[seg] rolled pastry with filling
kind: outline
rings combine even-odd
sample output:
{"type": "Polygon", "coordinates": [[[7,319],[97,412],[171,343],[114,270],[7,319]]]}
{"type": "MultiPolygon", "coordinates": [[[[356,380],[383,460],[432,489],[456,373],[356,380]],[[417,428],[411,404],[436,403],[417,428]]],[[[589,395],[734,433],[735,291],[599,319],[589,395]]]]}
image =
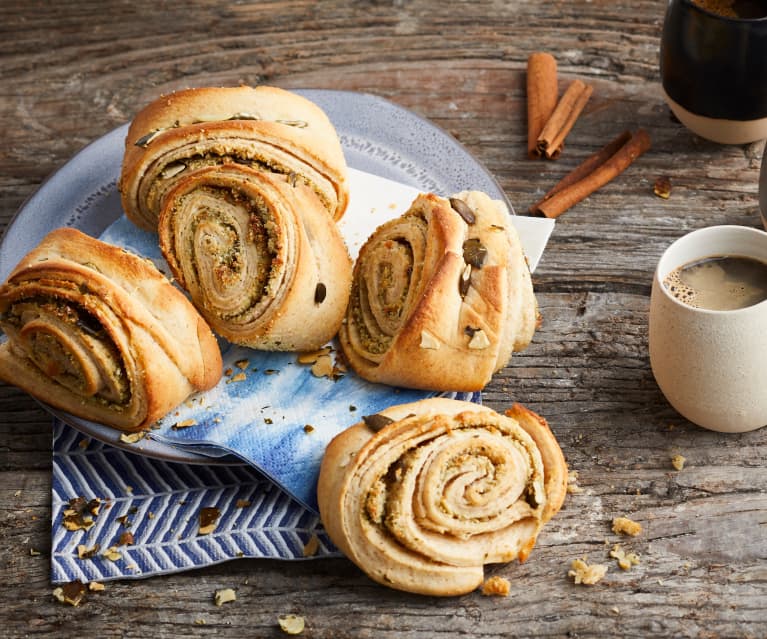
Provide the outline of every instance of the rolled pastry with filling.
{"type": "Polygon", "coordinates": [[[347,169],[342,149],[335,129],[322,109],[311,101],[293,92],[270,86],[209,87],[184,90],[162,96],[147,106],[135,116],[128,130],[119,187],[123,208],[128,218],[143,229],[155,231],[163,197],[186,173],[202,167],[231,162],[285,175],[312,188],[335,220],[340,219],[348,203],[347,169]]]}
{"type": "Polygon", "coordinates": [[[320,348],[336,334],[343,318],[351,285],[351,259],[337,226],[311,188],[301,182],[235,164],[226,164],[190,171],[164,198],[158,227],[160,247],[177,283],[188,292],[194,304],[216,333],[234,343],[262,350],[296,351],[320,348]]]}
{"type": "Polygon", "coordinates": [[[441,391],[473,391],[483,389],[494,373],[507,364],[513,352],[521,350],[530,343],[538,320],[537,304],[526,259],[506,207],[481,191],[462,192],[448,199],[431,194],[419,195],[405,214],[379,227],[362,247],[355,263],[350,303],[338,337],[345,356],[355,373],[370,381],[398,386],[441,391]]]}
{"type": "Polygon", "coordinates": [[[518,404],[506,416],[473,403],[444,398],[432,398],[388,408],[361,421],[332,439],[322,460],[318,484],[318,499],[322,522],[333,543],[374,581],[392,588],[426,595],[447,596],[465,594],[484,583],[484,564],[526,560],[543,525],[561,508],[566,494],[567,466],[559,445],[544,419],[518,404]]]}
{"type": "Polygon", "coordinates": [[[194,392],[213,388],[222,375],[222,360],[217,341],[205,321],[181,292],[174,287],[150,261],[90,237],[74,229],[64,228],[52,231],[17,266],[0,288],[0,326],[8,338],[0,346],[0,379],[17,386],[44,402],[67,413],[125,431],[146,429],[194,392]]]}

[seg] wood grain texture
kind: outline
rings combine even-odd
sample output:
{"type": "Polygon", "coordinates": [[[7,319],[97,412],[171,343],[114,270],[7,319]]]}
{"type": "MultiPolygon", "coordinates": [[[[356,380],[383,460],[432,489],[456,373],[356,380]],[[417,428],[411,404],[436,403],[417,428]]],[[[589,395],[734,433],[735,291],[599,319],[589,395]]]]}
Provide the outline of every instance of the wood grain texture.
{"type": "Polygon", "coordinates": [[[485,403],[499,410],[518,400],[547,417],[584,492],[570,495],[563,510],[549,523],[527,563],[495,566],[489,572],[512,580],[512,596],[502,599],[475,594],[444,600],[408,595],[376,586],[345,559],[293,562],[241,560],[191,573],[109,584],[78,609],[56,603],[48,580],[50,545],[50,418],[37,403],[15,388],[0,385],[0,607],[4,612],[3,637],[280,637],[277,616],[294,612],[307,618],[306,637],[764,637],[767,629],[767,429],[735,436],[704,431],[683,420],[666,404],[651,375],[647,351],[647,318],[652,271],[663,249],[679,235],[701,226],[729,223],[758,227],[757,180],[763,145],[719,146],[695,137],[674,120],[662,100],[658,80],[658,50],[664,0],[481,1],[251,2],[74,1],[59,3],[31,0],[4,7],[0,36],[0,232],[39,184],[83,146],[124,122],[158,94],[182,87],[239,83],[355,90],[381,95],[428,118],[456,137],[493,173],[520,213],[581,161],[625,128],[646,127],[654,144],[628,171],[561,217],[534,279],[544,321],[531,346],[499,373],[485,392],[485,403]],[[526,158],[525,71],[527,55],[540,49],[556,55],[561,89],[574,77],[594,84],[594,93],[555,163],[526,158]],[[566,575],[571,560],[583,556],[611,567],[604,580],[593,587],[577,586],[566,575]],[[643,523],[643,533],[635,538],[620,538],[609,529],[612,518],[623,514],[643,523]],[[607,554],[616,541],[640,555],[641,564],[624,573],[607,554]],[[670,176],[673,190],[668,201],[654,196],[652,186],[658,176],[670,176]],[[216,608],[212,593],[227,586],[237,589],[237,602],[216,608]],[[684,470],[675,471],[669,459],[678,452],[688,458],[684,470]]]}

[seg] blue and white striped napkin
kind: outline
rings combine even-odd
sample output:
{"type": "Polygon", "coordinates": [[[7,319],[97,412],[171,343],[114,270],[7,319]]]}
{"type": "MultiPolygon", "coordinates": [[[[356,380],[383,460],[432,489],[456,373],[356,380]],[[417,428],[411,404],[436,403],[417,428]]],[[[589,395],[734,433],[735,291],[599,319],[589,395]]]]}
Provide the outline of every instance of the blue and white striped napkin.
{"type": "Polygon", "coordinates": [[[237,558],[273,558],[290,560],[339,555],[322,528],[317,514],[301,505],[251,466],[214,464],[204,465],[169,462],[132,453],[88,438],[57,419],[53,429],[52,518],[51,577],[52,583],[64,583],[78,579],[83,582],[145,577],[189,570],[237,558]],[[206,534],[200,533],[200,515],[213,513],[215,528],[206,534]],[[72,500],[78,497],[83,505],[89,503],[95,515],[87,507],[82,517],[70,514],[72,500]],[[67,529],[65,520],[77,522],[67,529]]]}

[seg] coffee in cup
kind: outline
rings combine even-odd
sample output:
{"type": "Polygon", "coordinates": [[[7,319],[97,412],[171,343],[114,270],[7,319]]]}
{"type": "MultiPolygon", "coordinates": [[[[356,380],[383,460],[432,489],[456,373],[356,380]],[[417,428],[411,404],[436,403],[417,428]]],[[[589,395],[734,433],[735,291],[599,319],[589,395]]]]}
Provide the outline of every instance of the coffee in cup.
{"type": "Polygon", "coordinates": [[[767,263],[747,256],[711,256],[682,265],[672,270],[663,280],[663,284],[673,297],[690,306],[706,310],[725,311],[742,309],[767,300],[767,263]]]}

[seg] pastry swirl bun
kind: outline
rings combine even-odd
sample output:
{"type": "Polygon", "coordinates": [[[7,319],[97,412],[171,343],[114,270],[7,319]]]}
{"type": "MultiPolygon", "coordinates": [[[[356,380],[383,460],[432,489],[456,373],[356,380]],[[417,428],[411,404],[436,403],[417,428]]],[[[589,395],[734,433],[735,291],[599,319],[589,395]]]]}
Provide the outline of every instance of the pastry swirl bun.
{"type": "Polygon", "coordinates": [[[351,284],[351,260],[338,228],[313,191],[301,182],[292,183],[281,175],[263,172],[236,164],[226,164],[194,170],[183,177],[165,197],[159,220],[160,247],[176,281],[189,292],[192,301],[216,333],[234,343],[264,350],[310,350],[320,348],[336,334],[343,318],[351,284]]]}
{"type": "Polygon", "coordinates": [[[53,231],[18,264],[0,290],[0,325],[9,339],[0,345],[0,379],[21,388],[42,401],[77,416],[127,431],[145,429],[196,391],[211,389],[222,376],[222,358],[211,329],[186,298],[147,260],[67,227],[53,231]]]}
{"type": "Polygon", "coordinates": [[[537,307],[528,266],[515,229],[504,206],[480,191],[463,192],[449,199],[430,194],[420,195],[402,216],[380,226],[363,245],[355,264],[350,302],[339,337],[346,358],[356,373],[367,380],[399,386],[442,391],[474,391],[485,387],[494,372],[505,366],[514,351],[519,351],[530,342],[537,323],[537,307]]]}
{"type": "Polygon", "coordinates": [[[505,415],[469,402],[442,398],[433,398],[388,408],[339,434],[328,446],[322,461],[318,485],[318,499],[322,522],[335,545],[374,580],[389,587],[422,594],[443,596],[463,594],[476,588],[484,581],[483,565],[527,558],[543,525],[561,508],[566,494],[567,467],[559,445],[543,419],[517,404],[505,415]]]}

